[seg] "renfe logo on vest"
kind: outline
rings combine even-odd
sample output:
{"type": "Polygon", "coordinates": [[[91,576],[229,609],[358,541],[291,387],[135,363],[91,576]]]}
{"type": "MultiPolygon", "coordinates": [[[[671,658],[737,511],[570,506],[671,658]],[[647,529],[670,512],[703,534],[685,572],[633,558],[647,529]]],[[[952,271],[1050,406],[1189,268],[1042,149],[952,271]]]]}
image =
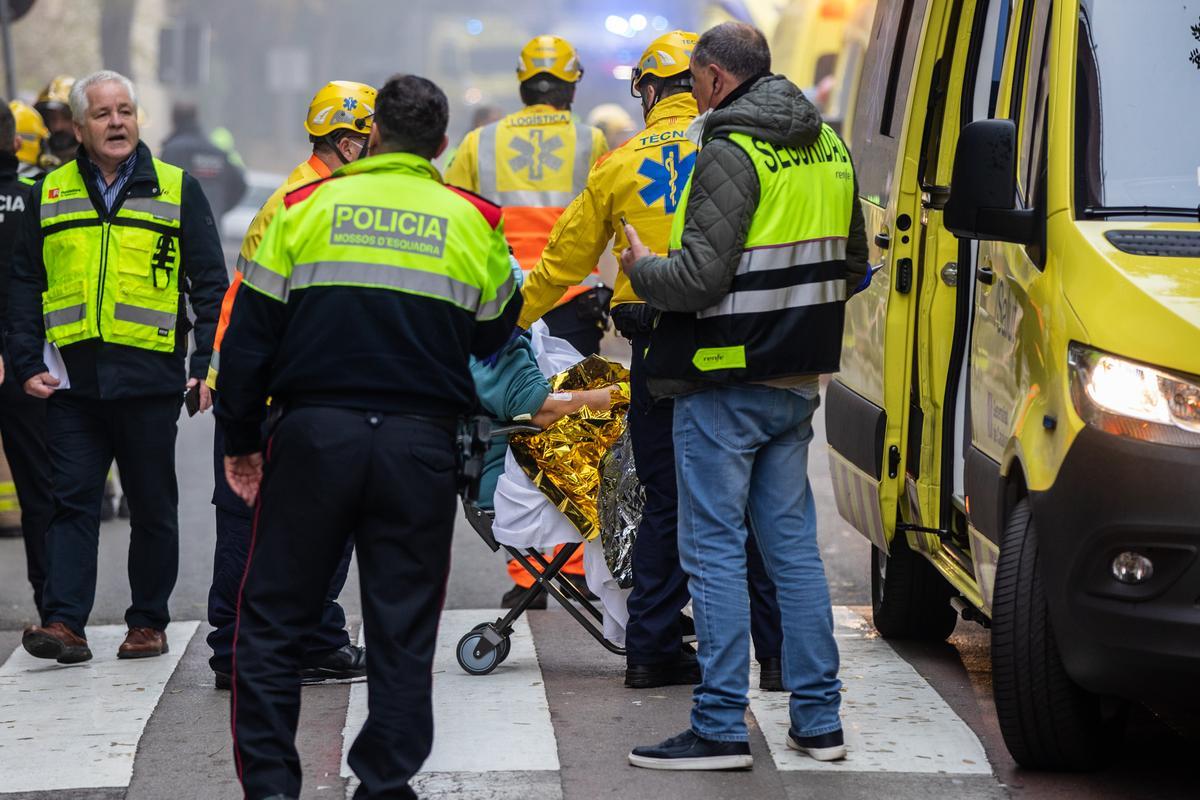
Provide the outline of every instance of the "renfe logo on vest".
{"type": "Polygon", "coordinates": [[[366,246],[389,249],[441,258],[443,254],[448,228],[448,219],[408,210],[369,206],[337,204],[334,208],[330,244],[366,246]]]}

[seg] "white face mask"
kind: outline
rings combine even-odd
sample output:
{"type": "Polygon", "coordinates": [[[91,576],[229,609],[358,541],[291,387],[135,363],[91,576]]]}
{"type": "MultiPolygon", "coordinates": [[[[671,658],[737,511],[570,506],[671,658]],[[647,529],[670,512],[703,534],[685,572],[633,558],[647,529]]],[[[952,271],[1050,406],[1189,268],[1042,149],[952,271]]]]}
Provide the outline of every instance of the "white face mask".
{"type": "Polygon", "coordinates": [[[702,146],[701,138],[707,119],[712,112],[711,109],[699,115],[691,122],[685,131],[685,137],[699,148],[702,146]]]}

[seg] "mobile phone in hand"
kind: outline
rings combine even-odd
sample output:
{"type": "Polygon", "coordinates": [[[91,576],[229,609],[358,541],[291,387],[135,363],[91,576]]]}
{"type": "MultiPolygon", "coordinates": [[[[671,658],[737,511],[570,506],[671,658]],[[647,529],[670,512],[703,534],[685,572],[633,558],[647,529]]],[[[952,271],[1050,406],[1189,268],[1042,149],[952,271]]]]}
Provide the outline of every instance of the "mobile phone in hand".
{"type": "Polygon", "coordinates": [[[185,393],[184,401],[189,417],[195,416],[200,410],[200,384],[196,384],[185,393]]]}

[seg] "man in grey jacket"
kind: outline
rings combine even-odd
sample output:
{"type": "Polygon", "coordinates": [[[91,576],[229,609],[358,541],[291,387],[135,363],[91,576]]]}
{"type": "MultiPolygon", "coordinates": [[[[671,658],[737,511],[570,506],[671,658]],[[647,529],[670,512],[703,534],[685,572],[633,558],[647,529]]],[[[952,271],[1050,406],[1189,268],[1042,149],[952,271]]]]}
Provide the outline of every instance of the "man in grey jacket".
{"type": "Polygon", "coordinates": [[[815,506],[806,473],[813,415],[819,403],[819,374],[838,370],[845,300],[868,276],[866,239],[853,168],[846,147],[795,85],[770,72],[770,53],[763,34],[747,24],[725,23],[703,34],[692,55],[693,90],[701,111],[699,156],[675,219],[668,258],[652,255],[628,226],[631,245],[621,262],[638,294],[662,312],[645,358],[653,394],[675,398],[674,431],[679,499],[679,549],[693,601],[702,674],[687,731],[655,746],[635,748],[628,758],[636,766],[663,769],[733,769],[753,766],[744,714],[748,701],[748,602],[744,545],[748,535],[755,536],[777,590],[783,623],[783,679],[791,695],[788,746],[824,761],[846,757],[839,714],[838,657],[828,590],[816,538],[815,506]]]}

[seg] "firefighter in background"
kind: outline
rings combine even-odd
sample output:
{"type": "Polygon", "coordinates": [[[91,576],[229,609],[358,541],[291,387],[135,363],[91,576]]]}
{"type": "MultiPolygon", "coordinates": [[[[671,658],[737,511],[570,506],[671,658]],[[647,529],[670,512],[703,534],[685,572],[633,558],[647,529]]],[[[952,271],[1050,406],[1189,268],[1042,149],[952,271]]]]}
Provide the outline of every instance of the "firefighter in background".
{"type": "Polygon", "coordinates": [[[18,145],[16,156],[19,162],[17,172],[19,179],[29,185],[59,164],[46,150],[47,143],[50,133],[38,111],[21,100],[13,100],[8,104],[14,118],[18,145]]]}
{"type": "MultiPolygon", "coordinates": [[[[551,230],[562,211],[582,189],[592,167],[608,148],[603,131],[575,120],[571,112],[577,83],[584,75],[574,46],[558,36],[537,36],[521,49],[517,72],[524,109],[465,135],[445,173],[446,183],[472,191],[503,207],[506,237],[524,271],[532,269],[545,246],[551,230]]],[[[584,281],[565,292],[556,308],[544,317],[551,334],[567,340],[584,356],[597,353],[607,320],[607,288],[601,288],[595,258],[584,281]]]]}
{"type": "MultiPolygon", "coordinates": [[[[207,384],[216,389],[220,351],[245,266],[253,259],[264,233],[288,192],[330,176],[333,170],[365,155],[377,91],[367,84],[335,80],[322,87],[311,100],[304,124],[313,145],[311,157],[296,167],[259,210],[244,238],[234,276],[223,302],[207,384]]],[[[214,654],[209,658],[217,689],[230,689],[237,594],[248,556],[253,512],[230,488],[224,472],[224,430],[218,416],[214,437],[214,468],[217,539],[213,578],[208,604],[209,623],[214,627],[207,640],[214,654]]],[[[345,612],[337,601],[346,580],[354,546],[349,541],[328,589],[319,626],[306,637],[301,677],[306,684],[366,675],[365,648],[351,643],[346,630],[345,612]]]]}
{"type": "Polygon", "coordinates": [[[78,143],[75,137],[69,101],[70,92],[75,82],[75,77],[60,74],[50,81],[39,95],[34,105],[49,131],[47,151],[61,163],[67,163],[75,158],[78,143]]]}

